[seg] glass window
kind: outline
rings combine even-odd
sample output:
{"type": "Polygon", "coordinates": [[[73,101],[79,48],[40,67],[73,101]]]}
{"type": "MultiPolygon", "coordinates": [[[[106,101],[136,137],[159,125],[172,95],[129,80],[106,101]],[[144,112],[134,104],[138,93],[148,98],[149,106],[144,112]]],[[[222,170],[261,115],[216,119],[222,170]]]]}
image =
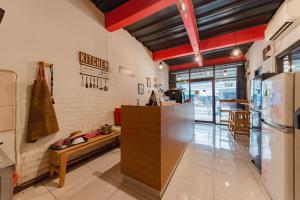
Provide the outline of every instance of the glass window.
{"type": "Polygon", "coordinates": [[[189,87],[189,82],[187,81],[183,81],[185,82],[177,82],[176,84],[176,88],[180,89],[184,92],[185,96],[185,98],[189,98],[190,94],[189,96],[190,92],[189,87]]]}
{"type": "Polygon", "coordinates": [[[174,82],[179,81],[189,80],[189,70],[183,70],[185,71],[180,71],[170,72],[170,82],[174,82]]]}
{"type": "Polygon", "coordinates": [[[216,66],[215,73],[215,78],[223,78],[236,77],[237,75],[237,65],[223,65],[219,66],[216,66]]]}
{"type": "Polygon", "coordinates": [[[190,74],[191,72],[191,79],[195,79],[208,78],[212,78],[214,75],[213,68],[211,67],[207,67],[203,68],[191,69],[190,74]]]}
{"type": "Polygon", "coordinates": [[[291,53],[291,68],[292,72],[296,72],[300,71],[300,48],[291,53]]]}
{"type": "Polygon", "coordinates": [[[300,42],[297,43],[291,47],[290,48],[294,50],[287,50],[288,52],[284,55],[278,58],[278,67],[277,69],[278,73],[287,72],[299,72],[300,70],[300,48],[299,46],[300,42]]]}

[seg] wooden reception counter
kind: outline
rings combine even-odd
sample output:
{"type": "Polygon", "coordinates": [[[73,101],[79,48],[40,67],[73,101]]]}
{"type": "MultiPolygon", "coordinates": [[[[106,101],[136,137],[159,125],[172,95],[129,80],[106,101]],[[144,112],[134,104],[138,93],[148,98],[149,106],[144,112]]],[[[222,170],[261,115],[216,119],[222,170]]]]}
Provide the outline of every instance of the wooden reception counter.
{"type": "Polygon", "coordinates": [[[180,104],[156,107],[142,106],[122,106],[122,118],[121,149],[121,172],[131,179],[138,182],[150,187],[153,191],[159,195],[163,193],[187,145],[191,141],[194,130],[194,106],[192,103],[180,104]]]}

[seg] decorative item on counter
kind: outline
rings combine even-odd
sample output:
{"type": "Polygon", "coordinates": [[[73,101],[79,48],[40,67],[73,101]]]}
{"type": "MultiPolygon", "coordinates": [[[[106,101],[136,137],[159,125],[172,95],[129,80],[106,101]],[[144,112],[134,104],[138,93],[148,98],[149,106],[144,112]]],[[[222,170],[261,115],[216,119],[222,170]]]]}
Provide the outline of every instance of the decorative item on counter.
{"type": "Polygon", "coordinates": [[[112,132],[117,133],[121,133],[121,126],[113,126],[112,128],[112,132]]]}
{"type": "Polygon", "coordinates": [[[105,124],[105,125],[101,127],[102,134],[106,135],[111,133],[112,131],[112,125],[105,124]]]}
{"type": "Polygon", "coordinates": [[[149,77],[147,77],[147,87],[151,87],[151,78],[149,77]]]}
{"type": "MultiPolygon", "coordinates": [[[[34,83],[32,91],[31,101],[30,108],[28,124],[28,129],[27,142],[34,142],[39,138],[53,134],[59,131],[59,128],[54,108],[53,103],[53,99],[51,98],[51,94],[45,78],[45,71],[44,67],[48,67],[51,69],[53,66],[44,62],[40,62],[40,64],[38,72],[38,76],[34,83]]],[[[52,93],[52,88],[51,91],[52,93]]]]}
{"type": "Polygon", "coordinates": [[[158,102],[155,94],[153,90],[152,92],[149,100],[149,104],[148,102],[147,106],[158,106],[158,102]]]}
{"type": "Polygon", "coordinates": [[[139,83],[138,86],[138,94],[142,94],[140,95],[144,94],[144,84],[139,83]]]}

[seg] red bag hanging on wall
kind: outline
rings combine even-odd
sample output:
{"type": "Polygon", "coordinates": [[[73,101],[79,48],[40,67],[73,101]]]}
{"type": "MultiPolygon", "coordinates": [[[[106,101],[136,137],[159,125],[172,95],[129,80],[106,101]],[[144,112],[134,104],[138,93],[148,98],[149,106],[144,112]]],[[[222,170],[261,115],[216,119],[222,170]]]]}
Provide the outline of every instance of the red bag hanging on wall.
{"type": "Polygon", "coordinates": [[[35,80],[33,85],[32,92],[30,108],[28,124],[28,129],[27,142],[34,142],[38,139],[55,133],[59,131],[59,128],[52,100],[50,93],[49,88],[45,79],[44,67],[40,65],[37,80],[35,80]]]}

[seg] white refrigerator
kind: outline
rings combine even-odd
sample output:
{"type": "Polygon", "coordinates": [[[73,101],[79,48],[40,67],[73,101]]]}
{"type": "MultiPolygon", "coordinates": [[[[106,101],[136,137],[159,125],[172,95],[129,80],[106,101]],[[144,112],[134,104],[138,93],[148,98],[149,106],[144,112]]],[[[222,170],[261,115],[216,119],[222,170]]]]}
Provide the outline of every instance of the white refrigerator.
{"type": "Polygon", "coordinates": [[[300,200],[300,130],[296,128],[299,119],[296,115],[296,111],[300,106],[300,73],[282,73],[263,81],[262,92],[263,92],[262,119],[262,180],[268,192],[273,200],[300,200]]]}

